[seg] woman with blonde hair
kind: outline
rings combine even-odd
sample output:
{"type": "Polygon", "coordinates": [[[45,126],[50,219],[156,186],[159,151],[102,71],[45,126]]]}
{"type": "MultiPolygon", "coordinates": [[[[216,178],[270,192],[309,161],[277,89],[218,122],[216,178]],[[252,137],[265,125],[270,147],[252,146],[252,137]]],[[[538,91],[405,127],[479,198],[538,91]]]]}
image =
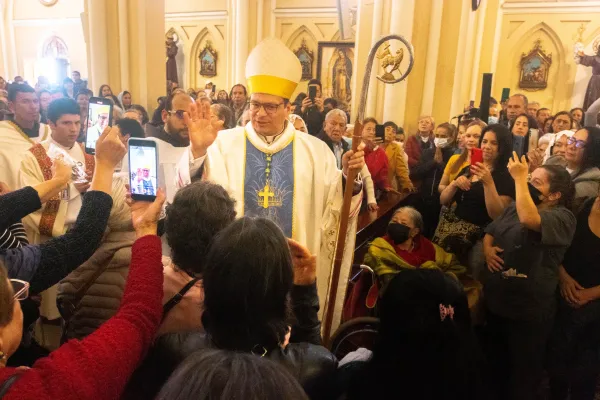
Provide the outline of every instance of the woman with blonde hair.
{"type": "Polygon", "coordinates": [[[477,119],[469,123],[465,132],[462,136],[464,148],[462,153],[452,156],[448,161],[444,170],[444,173],[440,182],[438,190],[441,194],[447,186],[455,180],[463,169],[471,165],[471,150],[474,148],[479,148],[479,144],[482,130],[487,126],[483,121],[477,119]]]}

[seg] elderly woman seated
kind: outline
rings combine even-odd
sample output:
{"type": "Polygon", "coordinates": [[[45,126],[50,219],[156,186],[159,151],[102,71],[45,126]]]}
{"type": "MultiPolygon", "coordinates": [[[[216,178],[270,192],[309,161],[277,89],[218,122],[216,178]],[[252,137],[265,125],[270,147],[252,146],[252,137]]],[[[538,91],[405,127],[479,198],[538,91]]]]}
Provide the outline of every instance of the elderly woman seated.
{"type": "Polygon", "coordinates": [[[402,270],[423,268],[432,269],[438,269],[458,277],[466,274],[466,268],[460,265],[455,255],[448,253],[422,235],[423,227],[423,218],[417,210],[411,207],[402,207],[395,212],[388,226],[386,235],[373,241],[363,262],[372,268],[378,276],[384,288],[394,275],[402,270]]]}
{"type": "Polygon", "coordinates": [[[482,306],[480,301],[482,285],[467,274],[466,267],[460,265],[457,257],[453,254],[447,252],[422,235],[423,227],[423,218],[417,210],[411,207],[402,207],[395,212],[388,226],[386,235],[376,239],[372,242],[364,259],[364,263],[373,269],[379,279],[381,289],[380,293],[384,293],[389,283],[399,272],[408,270],[423,269],[441,270],[461,283],[467,297],[471,316],[475,324],[482,322],[482,306]]]}

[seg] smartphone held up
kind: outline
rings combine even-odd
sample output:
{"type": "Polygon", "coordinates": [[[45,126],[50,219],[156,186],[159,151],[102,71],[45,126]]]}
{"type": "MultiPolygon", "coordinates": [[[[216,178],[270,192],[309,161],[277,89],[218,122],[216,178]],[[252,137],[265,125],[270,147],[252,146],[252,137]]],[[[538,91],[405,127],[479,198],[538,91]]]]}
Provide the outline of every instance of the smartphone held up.
{"type": "Polygon", "coordinates": [[[112,125],[113,104],[109,99],[96,97],[92,97],[89,101],[89,107],[86,130],[85,147],[86,153],[93,155],[95,155],[96,143],[106,127],[112,125]]]}
{"type": "Polygon", "coordinates": [[[158,177],[158,152],[157,143],[150,139],[146,139],[130,138],[128,144],[129,170],[129,182],[132,199],[138,201],[154,201],[159,186],[158,177]]]}

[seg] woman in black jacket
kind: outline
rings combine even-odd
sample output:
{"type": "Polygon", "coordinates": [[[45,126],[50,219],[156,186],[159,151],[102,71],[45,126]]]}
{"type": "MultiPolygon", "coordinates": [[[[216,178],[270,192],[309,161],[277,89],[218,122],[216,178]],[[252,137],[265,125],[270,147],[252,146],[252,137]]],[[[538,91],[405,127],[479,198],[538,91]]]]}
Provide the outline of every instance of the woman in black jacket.
{"type": "Polygon", "coordinates": [[[272,221],[244,217],[234,222],[219,233],[212,243],[203,272],[205,296],[202,320],[206,333],[198,332],[164,335],[157,340],[157,344],[145,364],[145,372],[153,373],[152,379],[138,379],[139,385],[129,391],[140,398],[154,398],[157,392],[149,393],[149,381],[157,389],[181,362],[196,350],[216,348],[254,354],[275,361],[290,372],[300,383],[310,398],[331,398],[329,392],[337,366],[337,360],[328,350],[321,346],[320,325],[317,314],[319,306],[316,283],[316,257],[312,256],[306,248],[293,241],[287,241],[281,230],[272,221]]]}

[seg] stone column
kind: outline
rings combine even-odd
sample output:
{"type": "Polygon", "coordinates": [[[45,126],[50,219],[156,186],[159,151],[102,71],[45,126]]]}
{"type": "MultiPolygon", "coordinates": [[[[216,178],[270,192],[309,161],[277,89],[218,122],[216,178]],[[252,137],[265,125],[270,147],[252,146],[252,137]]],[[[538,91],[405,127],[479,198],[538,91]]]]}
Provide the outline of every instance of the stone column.
{"type": "Polygon", "coordinates": [[[156,98],[166,95],[166,59],[165,36],[165,9],[164,0],[128,0],[129,40],[129,77],[130,87],[135,101],[147,108],[150,113],[156,106],[156,98]]]}
{"type": "Polygon", "coordinates": [[[109,82],[108,66],[109,58],[107,40],[107,23],[106,0],[86,0],[84,7],[86,26],[85,26],[87,42],[88,78],[88,87],[95,93],[102,84],[109,82]]]}
{"type": "Polygon", "coordinates": [[[88,55],[89,87],[96,93],[99,86],[108,83],[116,94],[123,90],[130,91],[135,102],[144,106],[151,112],[156,105],[156,98],[166,94],[166,66],[164,0],[87,0],[85,4],[84,26],[88,55]]]}
{"type": "MultiPolygon", "coordinates": [[[[376,116],[376,112],[378,108],[377,100],[379,89],[379,82],[376,78],[378,68],[376,64],[373,68],[373,72],[370,78],[369,93],[368,93],[365,117],[371,117],[376,116]]],[[[369,49],[382,35],[382,27],[384,0],[375,0],[373,8],[373,17],[371,23],[372,28],[371,35],[371,41],[368,45],[369,49]]],[[[362,79],[362,77],[358,77],[357,78],[362,79]]]]}
{"type": "Polygon", "coordinates": [[[421,114],[426,115],[433,115],[433,104],[435,91],[435,87],[440,37],[442,24],[443,0],[433,0],[427,54],[427,58],[425,64],[425,76],[423,92],[423,96],[421,110],[421,114]]]}
{"type": "Polygon", "coordinates": [[[248,49],[249,45],[248,35],[249,37],[249,23],[248,19],[249,11],[249,0],[235,0],[235,34],[233,38],[235,45],[235,67],[234,84],[241,83],[245,83],[245,66],[249,51],[248,49]]]}
{"type": "MultiPolygon", "coordinates": [[[[394,85],[385,85],[385,99],[383,105],[383,117],[381,123],[391,120],[402,126],[404,124],[407,96],[407,82],[406,80],[394,85]]],[[[392,4],[390,16],[391,15],[390,34],[399,34],[403,36],[410,42],[412,42],[413,23],[414,19],[415,0],[403,0],[402,2],[394,1],[392,4]]],[[[392,55],[402,45],[397,41],[391,41],[391,45],[392,55]]],[[[404,59],[408,61],[408,54],[405,54],[404,59]]],[[[403,66],[408,64],[403,61],[403,66]]],[[[401,68],[403,73],[406,68],[401,68]]]]}

